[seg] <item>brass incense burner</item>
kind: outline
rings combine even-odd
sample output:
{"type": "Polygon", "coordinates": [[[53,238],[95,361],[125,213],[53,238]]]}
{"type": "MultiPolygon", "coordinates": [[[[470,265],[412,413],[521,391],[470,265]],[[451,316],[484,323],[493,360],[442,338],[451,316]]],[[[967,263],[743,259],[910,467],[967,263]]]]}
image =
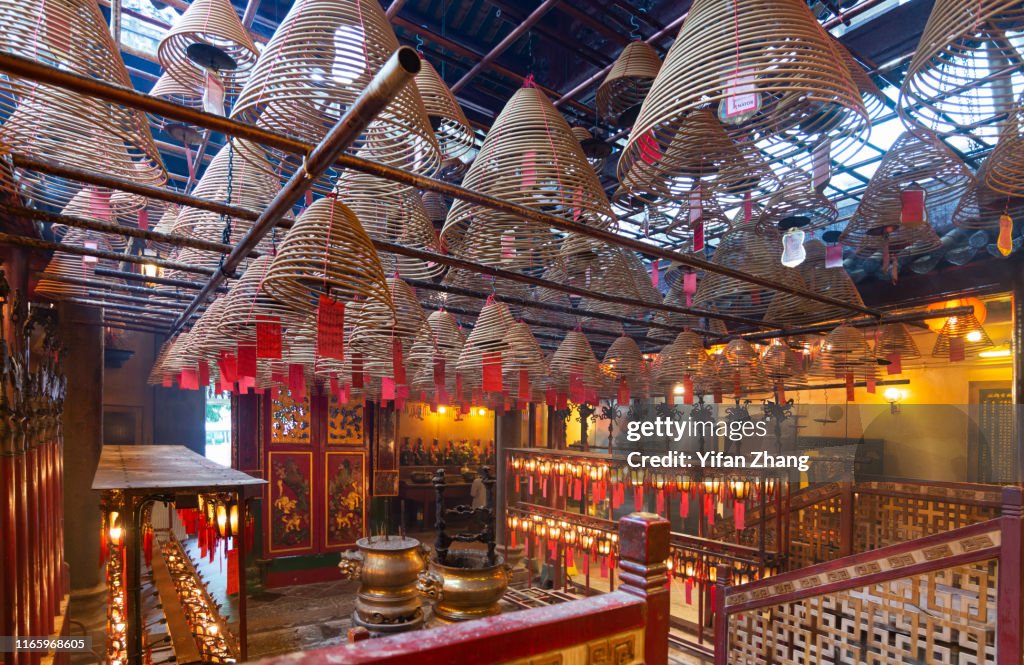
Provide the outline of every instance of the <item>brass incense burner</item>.
{"type": "Polygon", "coordinates": [[[357,541],[358,550],[342,552],[339,568],[344,576],[360,581],[352,622],[378,635],[390,634],[420,628],[424,620],[421,596],[417,589],[418,575],[424,571],[428,548],[413,538],[402,536],[371,536],[357,541]]]}
{"type": "Polygon", "coordinates": [[[486,492],[486,506],[476,508],[463,505],[450,509],[444,509],[445,471],[439,468],[432,479],[435,488],[437,515],[434,555],[429,562],[429,570],[420,573],[417,587],[422,594],[434,600],[434,614],[443,622],[464,621],[499,614],[501,610],[499,603],[509,585],[510,571],[503,558],[495,554],[494,507],[494,480],[488,467],[482,467],[481,476],[486,492]],[[479,532],[460,533],[450,537],[446,531],[445,517],[453,514],[473,516],[483,524],[479,532]],[[452,541],[484,543],[487,550],[469,549],[448,550],[452,541]]]}

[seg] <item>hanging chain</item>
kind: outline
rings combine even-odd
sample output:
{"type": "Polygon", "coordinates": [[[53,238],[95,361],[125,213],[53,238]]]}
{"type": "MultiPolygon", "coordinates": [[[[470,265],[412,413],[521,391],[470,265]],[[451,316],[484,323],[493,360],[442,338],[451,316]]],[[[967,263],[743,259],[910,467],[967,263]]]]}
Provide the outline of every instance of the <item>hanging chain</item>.
{"type": "MultiPolygon", "coordinates": [[[[233,164],[234,160],[233,141],[229,139],[228,144],[228,167],[226,197],[226,205],[233,205],[233,164]]],[[[224,224],[222,235],[222,242],[227,245],[231,245],[232,228],[231,217],[225,213],[222,213],[222,220],[224,224]]],[[[221,255],[221,264],[223,265],[225,256],[221,255]]]]}

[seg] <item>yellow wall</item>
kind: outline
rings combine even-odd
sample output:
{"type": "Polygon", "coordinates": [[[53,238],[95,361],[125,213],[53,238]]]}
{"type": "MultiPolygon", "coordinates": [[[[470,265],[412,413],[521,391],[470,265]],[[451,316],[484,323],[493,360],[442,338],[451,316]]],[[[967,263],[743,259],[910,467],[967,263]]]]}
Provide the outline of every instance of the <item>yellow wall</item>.
{"type": "Polygon", "coordinates": [[[410,402],[405,405],[399,421],[398,432],[398,440],[400,444],[406,436],[414,446],[416,438],[422,438],[424,445],[437,438],[443,444],[449,440],[458,441],[465,439],[472,441],[479,439],[484,446],[495,438],[494,431],[494,412],[488,408],[483,416],[477,415],[477,407],[473,408],[471,414],[461,416],[460,422],[455,420],[457,410],[453,407],[446,407],[446,414],[432,413],[428,405],[410,402]],[[418,408],[422,411],[422,419],[412,415],[418,408]]]}

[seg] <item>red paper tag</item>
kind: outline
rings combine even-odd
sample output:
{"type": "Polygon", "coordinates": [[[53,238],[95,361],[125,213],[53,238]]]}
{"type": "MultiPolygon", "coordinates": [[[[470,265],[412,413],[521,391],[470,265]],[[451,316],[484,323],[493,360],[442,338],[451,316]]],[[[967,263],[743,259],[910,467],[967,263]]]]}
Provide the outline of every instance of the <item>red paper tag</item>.
{"type": "Polygon", "coordinates": [[[620,405],[626,405],[630,403],[630,389],[627,381],[625,377],[620,377],[618,388],[617,403],[620,405]]]}
{"type": "Polygon", "coordinates": [[[351,384],[353,388],[360,389],[364,387],[363,364],[362,355],[358,352],[354,352],[352,357],[351,366],[351,384]]]}
{"type": "Polygon", "coordinates": [[[817,144],[812,153],[812,185],[815,190],[822,191],[828,183],[831,177],[830,140],[826,139],[817,144]]]}
{"type": "Polygon", "coordinates": [[[876,380],[873,378],[868,378],[866,381],[866,392],[870,394],[876,394],[876,380]]]}
{"type": "Polygon", "coordinates": [[[778,404],[783,404],[786,402],[785,387],[783,382],[780,381],[776,383],[776,400],[778,404]]]}
{"type": "Polygon", "coordinates": [[[381,381],[381,399],[385,401],[395,400],[396,395],[395,384],[395,380],[384,376],[381,381]]]}
{"type": "Polygon", "coordinates": [[[263,316],[258,316],[255,326],[256,330],[256,350],[257,358],[272,359],[280,359],[282,355],[282,340],[281,325],[279,317],[263,316]]]}
{"type": "Polygon", "coordinates": [[[340,360],[344,360],[344,315],[345,307],[344,302],[333,300],[325,295],[320,295],[317,313],[317,352],[320,357],[340,360]]]}
{"type": "Polygon", "coordinates": [[[393,370],[394,384],[403,385],[407,384],[405,367],[404,365],[402,344],[400,339],[396,338],[392,342],[393,364],[393,370]]]}
{"type": "Polygon", "coordinates": [[[684,519],[688,517],[689,513],[689,494],[685,492],[681,492],[680,495],[679,509],[679,513],[680,517],[684,519]]]}
{"type": "Polygon", "coordinates": [[[638,512],[642,511],[643,503],[643,485],[638,485],[633,487],[634,512],[638,512]]]}
{"type": "Polygon", "coordinates": [[[963,361],[965,358],[965,341],[963,337],[951,337],[949,340],[949,360],[952,362],[963,361]]]}
{"type": "Polygon", "coordinates": [[[854,387],[854,376],[852,373],[848,373],[845,375],[846,397],[847,402],[851,402],[855,400],[854,387]]]}
{"type": "Polygon", "coordinates": [[[145,230],[149,230],[149,223],[148,210],[144,208],[139,210],[137,216],[137,224],[139,229],[145,230]]]}
{"type": "Polygon", "coordinates": [[[169,388],[173,387],[174,383],[174,379],[171,375],[165,374],[162,380],[162,387],[169,388]]]}
{"type": "Polygon", "coordinates": [[[686,306],[688,307],[692,306],[692,298],[697,289],[697,273],[694,271],[688,271],[683,273],[683,290],[686,297],[686,306]]]}
{"type": "Polygon", "coordinates": [[[659,259],[654,259],[651,263],[651,275],[652,285],[657,288],[659,285],[660,278],[659,273],[659,259]]]}
{"type": "Polygon", "coordinates": [[[555,410],[566,410],[567,406],[568,398],[568,394],[561,392],[557,392],[555,402],[555,410]]]}
{"type": "Polygon", "coordinates": [[[445,364],[445,357],[435,357],[433,364],[433,381],[435,386],[435,390],[442,390],[446,383],[445,364]]]}
{"type": "Polygon", "coordinates": [[[205,360],[200,360],[198,363],[198,382],[200,387],[206,387],[210,382],[210,370],[209,363],[205,360]]]}
{"type": "Polygon", "coordinates": [[[691,377],[687,375],[683,377],[684,404],[691,405],[694,403],[694,395],[693,382],[691,377]]]}
{"type": "Polygon", "coordinates": [[[231,354],[227,351],[222,350],[218,362],[222,383],[232,384],[236,382],[238,378],[237,372],[238,368],[237,359],[235,355],[231,354]]]}
{"type": "Polygon", "coordinates": [[[519,381],[517,398],[524,400],[529,400],[532,394],[528,369],[519,369],[519,381]]]}
{"type": "Polygon", "coordinates": [[[734,504],[734,525],[737,530],[741,531],[745,529],[745,503],[742,501],[736,501],[734,504]]]}
{"type": "Polygon", "coordinates": [[[533,151],[526,151],[524,155],[522,171],[521,188],[524,190],[533,186],[536,182],[536,174],[535,161],[536,153],[533,151]]]}
{"type": "Polygon", "coordinates": [[[553,408],[556,406],[556,392],[554,388],[548,388],[545,392],[545,401],[547,405],[553,408]]]}
{"type": "Polygon", "coordinates": [[[665,515],[665,497],[664,490],[659,490],[656,494],[656,513],[663,516],[665,515]]]}
{"type": "Polygon", "coordinates": [[[255,378],[258,371],[256,346],[238,346],[237,371],[238,379],[249,378],[255,378]]]}
{"type": "Polygon", "coordinates": [[[653,130],[649,130],[642,135],[638,141],[638,145],[640,150],[640,155],[644,162],[650,165],[656,164],[661,159],[662,155],[658,143],[653,134],[653,130]]]}
{"type": "Polygon", "coordinates": [[[488,352],[483,354],[483,365],[482,369],[483,381],[483,392],[502,392],[503,388],[502,379],[502,360],[500,352],[488,352]]]}
{"type": "Polygon", "coordinates": [[[110,206],[110,191],[103,191],[93,188],[89,188],[89,205],[90,215],[93,219],[101,221],[110,221],[113,216],[110,206]]]}
{"type": "Polygon", "coordinates": [[[569,377],[569,392],[568,394],[570,399],[577,404],[585,402],[585,390],[582,377],[577,373],[571,373],[569,377]]]}
{"type": "Polygon", "coordinates": [[[825,268],[843,268],[843,246],[837,243],[832,245],[827,245],[825,251],[825,268]]]}
{"type": "Polygon", "coordinates": [[[340,386],[338,378],[335,376],[331,376],[329,379],[329,390],[331,394],[336,397],[340,394],[340,386]]]}
{"type": "Polygon", "coordinates": [[[179,388],[186,390],[199,390],[198,375],[196,369],[183,369],[179,379],[179,388]]]}
{"type": "Polygon", "coordinates": [[[294,398],[298,401],[305,400],[306,385],[305,372],[304,364],[289,364],[288,371],[288,387],[294,398]]]}
{"type": "Polygon", "coordinates": [[[901,192],[901,224],[908,226],[916,226],[925,222],[925,189],[914,187],[905,190],[901,192]]]}
{"type": "Polygon", "coordinates": [[[704,250],[705,244],[704,223],[702,219],[690,224],[693,231],[693,251],[698,252],[704,250]]]}
{"type": "Polygon", "coordinates": [[[888,354],[886,358],[889,362],[887,369],[887,373],[891,375],[902,373],[901,356],[899,353],[888,354]]]}

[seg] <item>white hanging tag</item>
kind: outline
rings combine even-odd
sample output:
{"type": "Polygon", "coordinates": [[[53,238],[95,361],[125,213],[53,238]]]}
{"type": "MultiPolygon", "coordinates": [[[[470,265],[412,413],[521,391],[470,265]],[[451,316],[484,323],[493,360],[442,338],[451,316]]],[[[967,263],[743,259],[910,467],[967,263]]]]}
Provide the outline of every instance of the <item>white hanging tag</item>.
{"type": "Polygon", "coordinates": [[[719,119],[724,122],[738,124],[761,109],[761,97],[756,88],[754,70],[747,68],[739,70],[728,79],[725,92],[725,100],[719,107],[719,119]]]}
{"type": "Polygon", "coordinates": [[[221,116],[225,115],[224,101],[225,97],[225,86],[217,73],[211,70],[207,70],[204,83],[203,102],[203,110],[209,113],[221,116]]]}

